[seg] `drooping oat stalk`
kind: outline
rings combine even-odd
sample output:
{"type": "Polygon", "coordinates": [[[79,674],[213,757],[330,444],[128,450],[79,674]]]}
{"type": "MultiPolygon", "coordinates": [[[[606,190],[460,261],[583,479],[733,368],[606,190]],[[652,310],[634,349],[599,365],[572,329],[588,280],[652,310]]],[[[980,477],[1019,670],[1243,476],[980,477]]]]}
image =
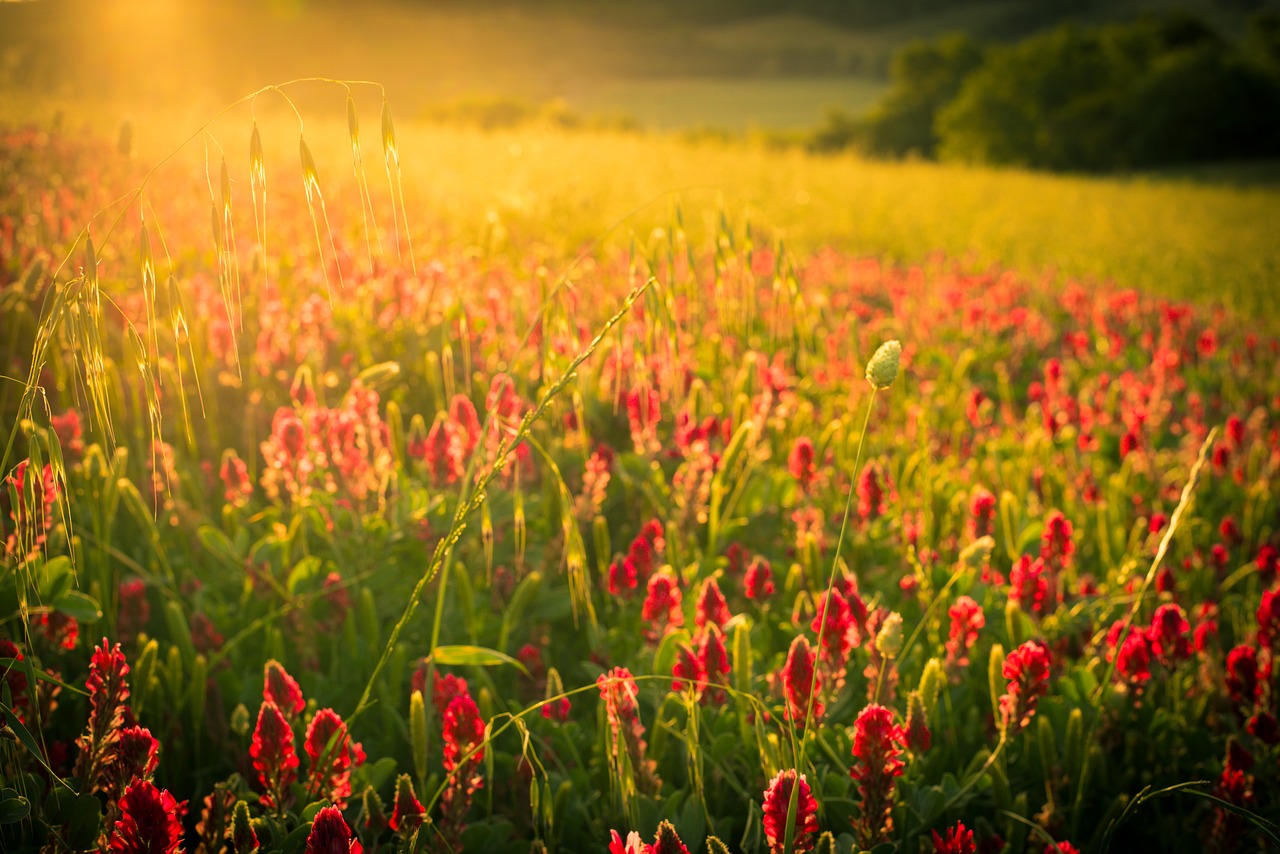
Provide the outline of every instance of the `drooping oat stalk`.
{"type": "Polygon", "coordinates": [[[354,100],[348,86],[347,97],[347,115],[349,135],[351,143],[353,170],[357,182],[360,198],[366,248],[370,272],[373,273],[373,254],[370,233],[372,231],[378,243],[378,256],[382,255],[381,235],[376,231],[376,219],[374,215],[373,203],[364,169],[360,147],[359,122],[354,100]]]}

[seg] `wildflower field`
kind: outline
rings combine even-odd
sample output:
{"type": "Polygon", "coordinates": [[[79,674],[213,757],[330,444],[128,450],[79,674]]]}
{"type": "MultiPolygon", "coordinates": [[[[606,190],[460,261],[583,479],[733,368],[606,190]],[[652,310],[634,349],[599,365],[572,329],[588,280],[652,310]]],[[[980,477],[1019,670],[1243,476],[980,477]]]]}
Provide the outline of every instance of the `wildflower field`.
{"type": "MultiPolygon", "coordinates": [[[[1181,188],[1225,233],[1212,249],[1140,241],[1115,221],[1054,232],[1011,216],[1001,245],[1033,246],[1003,267],[955,231],[931,238],[929,216],[886,214],[873,234],[905,235],[893,253],[859,253],[814,225],[794,241],[767,214],[692,191],[610,211],[602,227],[571,225],[573,203],[546,217],[536,184],[511,188],[501,216],[460,190],[450,205],[420,189],[449,166],[399,142],[392,114],[349,99],[346,128],[319,132],[253,118],[253,99],[168,157],[130,157],[131,139],[105,141],[45,122],[0,129],[0,534],[0,849],[6,852],[725,852],[963,852],[1254,851],[1280,846],[1280,343],[1274,311],[1275,249],[1255,213],[1275,210],[1275,198],[1181,188]]],[[[868,199],[936,180],[999,206],[983,186],[1061,189],[1027,209],[1042,212],[1095,192],[1081,181],[911,165],[866,167],[868,199]]],[[[859,168],[788,153],[776,163],[822,201],[824,169],[859,168]]],[[[1092,199],[1142,199],[1157,234],[1169,189],[1105,186],[1092,199]]],[[[485,137],[500,175],[519,140],[485,137]]],[[[643,143],[603,138],[600,162],[643,143]]],[[[820,218],[796,202],[779,219],[820,218]]],[[[690,158],[723,156],[687,143],[690,158]]]]}

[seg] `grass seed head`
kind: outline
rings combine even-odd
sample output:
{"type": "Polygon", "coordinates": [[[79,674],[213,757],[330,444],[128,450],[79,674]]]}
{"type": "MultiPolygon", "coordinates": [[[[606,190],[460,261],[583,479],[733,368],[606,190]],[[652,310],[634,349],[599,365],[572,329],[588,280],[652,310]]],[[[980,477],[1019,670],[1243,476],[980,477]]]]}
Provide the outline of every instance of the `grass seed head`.
{"type": "Polygon", "coordinates": [[[866,379],[876,389],[882,389],[890,387],[898,376],[900,366],[901,346],[899,340],[891,340],[880,345],[866,365],[866,379]]]}

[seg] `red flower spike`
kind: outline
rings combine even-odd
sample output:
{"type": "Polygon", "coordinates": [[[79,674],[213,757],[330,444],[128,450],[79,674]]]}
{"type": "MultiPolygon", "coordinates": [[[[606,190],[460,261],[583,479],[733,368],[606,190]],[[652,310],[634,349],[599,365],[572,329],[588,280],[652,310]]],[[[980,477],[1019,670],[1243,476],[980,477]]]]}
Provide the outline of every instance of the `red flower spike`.
{"type": "Polygon", "coordinates": [[[865,707],[855,721],[852,750],[854,761],[850,772],[859,787],[861,814],[855,822],[855,829],[862,848],[871,849],[893,831],[892,812],[896,777],[901,775],[905,764],[901,757],[905,740],[905,733],[902,727],[894,723],[892,712],[883,706],[875,704],[865,707]]]}
{"type": "MultiPolygon", "coordinates": [[[[727,682],[731,667],[723,636],[718,628],[710,625],[699,642],[699,655],[706,672],[706,682],[715,684],[727,682]]],[[[725,702],[726,692],[720,688],[711,688],[703,693],[703,702],[711,701],[718,704],[725,702]]]]}
{"type": "Polygon", "coordinates": [[[262,802],[267,807],[282,807],[288,787],[296,780],[299,761],[294,742],[294,733],[283,713],[273,702],[267,701],[262,704],[250,747],[250,757],[263,791],[262,802]]]}
{"type": "Polygon", "coordinates": [[[686,686],[693,692],[695,699],[700,699],[705,688],[707,679],[706,669],[702,660],[689,644],[680,643],[677,649],[676,662],[673,668],[673,676],[672,691],[681,692],[685,690],[686,686]]]}
{"type": "Polygon", "coordinates": [[[815,670],[817,655],[811,648],[807,639],[802,634],[794,640],[790,647],[782,675],[784,693],[787,703],[786,718],[803,728],[808,715],[810,696],[813,700],[812,717],[815,722],[820,720],[825,708],[819,699],[821,684],[815,670]]]}
{"type": "Polygon", "coordinates": [[[802,490],[807,492],[816,472],[814,464],[815,449],[812,441],[807,437],[799,437],[795,442],[788,458],[788,465],[790,473],[796,480],[802,490]]]}
{"type": "Polygon", "coordinates": [[[462,696],[470,697],[468,684],[464,678],[452,674],[448,674],[442,677],[437,670],[435,676],[432,695],[433,703],[438,713],[442,716],[455,698],[462,696]]]}
{"type": "Polygon", "coordinates": [[[654,638],[661,636],[668,628],[677,628],[683,625],[683,614],[681,609],[682,595],[676,579],[669,573],[664,571],[653,575],[649,580],[646,599],[643,604],[641,615],[643,620],[650,625],[650,636],[654,638]]]}
{"type": "Polygon", "coordinates": [[[127,785],[139,779],[150,779],[154,773],[159,761],[159,742],[148,729],[138,726],[131,726],[122,729],[113,752],[114,756],[111,772],[117,783],[118,788],[121,792],[127,785]]]}
{"type": "Polygon", "coordinates": [[[1167,667],[1174,667],[1178,663],[1190,658],[1193,653],[1189,636],[1190,626],[1182,610],[1178,605],[1170,603],[1159,606],[1155,613],[1147,633],[1147,638],[1157,658],[1167,667]]]}
{"type": "Polygon", "coordinates": [[[962,821],[947,829],[943,835],[939,835],[937,831],[932,831],[932,836],[934,847],[934,854],[976,854],[977,850],[972,829],[966,829],[962,821]]]}
{"type": "Polygon", "coordinates": [[[638,688],[630,671],[622,667],[616,667],[598,676],[597,683],[605,706],[606,718],[610,727],[609,750],[616,767],[622,764],[621,752],[625,751],[630,761],[631,768],[637,777],[638,788],[647,792],[656,791],[661,783],[656,774],[656,762],[646,758],[645,730],[639,716],[638,701],[638,688]]]}
{"type": "Polygon", "coordinates": [[[1041,641],[1033,640],[1023,644],[1007,655],[1002,671],[1004,678],[1009,680],[1008,689],[1000,699],[1000,714],[1006,728],[1020,729],[1028,723],[1034,713],[1038,698],[1047,693],[1050,668],[1050,654],[1048,649],[1041,641]]]}
{"type": "Polygon", "coordinates": [[[757,557],[751,563],[746,571],[744,581],[745,596],[749,599],[755,601],[766,599],[776,592],[770,564],[767,560],[757,557]]]}
{"type": "Polygon", "coordinates": [[[1228,654],[1226,660],[1225,686],[1230,698],[1236,705],[1246,709],[1252,707],[1254,703],[1261,695],[1257,650],[1253,646],[1241,645],[1232,649],[1228,654]]]}
{"type": "Polygon", "coordinates": [[[1150,669],[1151,656],[1147,641],[1141,633],[1133,631],[1126,638],[1116,655],[1116,671],[1119,678],[1129,685],[1135,693],[1141,693],[1144,685],[1152,676],[1150,669]]]}
{"type": "Polygon", "coordinates": [[[673,825],[665,820],[659,823],[653,844],[649,848],[650,854],[690,854],[688,849],[681,840],[673,825]]]}
{"type": "Polygon", "coordinates": [[[449,775],[445,789],[441,796],[441,816],[438,826],[441,837],[454,849],[460,848],[460,837],[465,825],[465,817],[470,807],[472,796],[483,787],[483,779],[478,772],[484,756],[483,743],[485,725],[475,703],[469,695],[459,695],[451,701],[443,716],[443,767],[449,775]]]}
{"type": "Polygon", "coordinates": [[[977,539],[992,534],[994,529],[994,518],[997,502],[994,495],[982,487],[977,487],[972,494],[970,504],[970,532],[973,538],[977,539]]]}
{"type": "Polygon", "coordinates": [[[644,843],[637,832],[631,831],[624,841],[620,834],[615,830],[610,830],[611,838],[608,850],[610,854],[652,854],[652,847],[644,843]]]}
{"type": "Polygon", "coordinates": [[[394,808],[388,826],[394,831],[409,834],[421,826],[425,817],[425,809],[417,797],[410,776],[402,773],[397,780],[394,808]]]}
{"type": "Polygon", "coordinates": [[[1273,653],[1280,654],[1280,588],[1273,588],[1263,592],[1256,614],[1258,626],[1258,646],[1269,648],[1273,653]]]}
{"type": "Polygon", "coordinates": [[[948,640],[946,644],[947,664],[954,668],[964,668],[970,664],[969,651],[977,640],[981,629],[985,626],[985,615],[981,606],[968,595],[960,596],[949,610],[951,621],[948,640]]]}
{"type": "Polygon", "coordinates": [[[795,769],[788,769],[779,772],[768,785],[763,797],[763,823],[770,854],[781,854],[787,849],[786,828],[792,793],[798,782],[799,790],[796,796],[796,805],[794,831],[791,850],[797,854],[804,854],[812,850],[818,830],[817,813],[818,805],[804,774],[798,775],[795,769]]]}
{"type": "Polygon", "coordinates": [[[363,847],[358,840],[353,838],[351,831],[343,818],[340,810],[333,805],[322,809],[318,812],[313,822],[311,831],[306,840],[305,854],[363,854],[363,847]]]}
{"type": "Polygon", "coordinates": [[[129,668],[119,644],[109,647],[105,637],[100,646],[95,649],[92,656],[86,686],[90,696],[90,712],[87,731],[76,741],[80,751],[73,774],[84,782],[89,791],[101,791],[110,785],[109,773],[120,731],[128,712],[126,701],[130,695],[127,679],[129,668]]]}
{"type": "Polygon", "coordinates": [[[267,662],[264,668],[264,680],[263,699],[272,702],[288,717],[293,718],[301,714],[305,707],[305,701],[299,684],[287,672],[280,663],[272,659],[267,662]]]}
{"type": "Polygon", "coordinates": [[[331,709],[326,708],[319,711],[313,716],[308,727],[304,746],[309,759],[310,774],[307,788],[309,797],[325,797],[340,809],[344,809],[352,791],[350,777],[352,769],[365,761],[365,754],[360,744],[353,742],[341,717],[331,709]]]}
{"type": "Polygon", "coordinates": [[[697,603],[695,621],[696,628],[703,628],[710,623],[721,629],[733,616],[715,578],[710,578],[704,583],[697,603]]]}
{"type": "Polygon", "coordinates": [[[1064,840],[1054,843],[1046,844],[1043,854],[1082,854],[1078,848],[1068,841],[1064,840]]]}
{"type": "Polygon", "coordinates": [[[181,821],[185,810],[185,803],[178,803],[168,791],[160,790],[147,780],[136,780],[128,787],[118,803],[120,815],[109,836],[108,850],[113,854],[175,854],[180,848],[183,833],[181,821]]]}

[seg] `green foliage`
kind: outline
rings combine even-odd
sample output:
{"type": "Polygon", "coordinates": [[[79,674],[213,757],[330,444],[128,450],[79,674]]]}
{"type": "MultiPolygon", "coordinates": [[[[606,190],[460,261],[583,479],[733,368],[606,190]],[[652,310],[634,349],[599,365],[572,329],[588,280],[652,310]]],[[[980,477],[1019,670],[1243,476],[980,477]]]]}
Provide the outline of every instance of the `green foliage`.
{"type": "Polygon", "coordinates": [[[985,62],[966,79],[953,100],[935,114],[940,156],[961,161],[1064,170],[1107,170],[1280,155],[1280,78],[1249,51],[1232,46],[1199,21],[1181,15],[1091,29],[1066,26],[989,53],[985,62]]]}
{"type": "Polygon", "coordinates": [[[891,71],[892,88],[865,119],[865,147],[869,153],[899,156],[911,153],[930,157],[936,154],[939,140],[934,119],[939,110],[954,99],[968,75],[982,65],[985,51],[966,35],[953,35],[931,42],[912,42],[894,55],[891,71]]]}

